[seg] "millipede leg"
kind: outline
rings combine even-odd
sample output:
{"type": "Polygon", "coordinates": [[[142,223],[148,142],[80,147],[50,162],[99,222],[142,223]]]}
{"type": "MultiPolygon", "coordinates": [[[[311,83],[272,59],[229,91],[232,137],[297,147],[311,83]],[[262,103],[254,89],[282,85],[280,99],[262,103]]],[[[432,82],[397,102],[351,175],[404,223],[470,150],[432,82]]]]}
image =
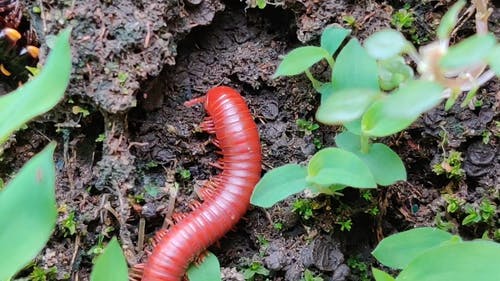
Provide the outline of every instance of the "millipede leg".
{"type": "Polygon", "coordinates": [[[129,272],[129,280],[132,281],[139,281],[142,279],[144,268],[144,263],[139,263],[141,264],[137,264],[132,267],[129,272]]]}
{"type": "Polygon", "coordinates": [[[204,131],[212,134],[215,133],[215,127],[213,119],[209,117],[205,117],[204,121],[200,124],[200,128],[204,131]]]}

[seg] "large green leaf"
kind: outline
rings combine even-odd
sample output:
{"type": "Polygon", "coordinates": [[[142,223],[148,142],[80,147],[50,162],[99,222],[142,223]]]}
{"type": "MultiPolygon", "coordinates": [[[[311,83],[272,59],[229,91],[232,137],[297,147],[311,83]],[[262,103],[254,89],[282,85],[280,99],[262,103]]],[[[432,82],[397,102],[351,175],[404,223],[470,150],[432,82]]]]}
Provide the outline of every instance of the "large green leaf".
{"type": "Polygon", "coordinates": [[[208,252],[206,256],[203,259],[202,263],[198,265],[191,264],[187,272],[188,277],[189,281],[221,281],[221,275],[219,262],[216,256],[212,252],[208,252]]]}
{"type": "MultiPolygon", "coordinates": [[[[403,269],[416,258],[432,248],[437,247],[450,240],[453,236],[449,233],[435,228],[425,227],[421,228],[417,228],[392,235],[382,240],[372,253],[379,262],[386,266],[397,269],[403,269]]],[[[453,279],[441,279],[444,280],[455,280],[453,279]]],[[[420,279],[424,281],[428,279],[420,279]]]]}
{"type": "Polygon", "coordinates": [[[402,53],[405,47],[409,44],[401,33],[395,30],[391,29],[386,29],[377,32],[368,37],[365,41],[364,45],[368,53],[374,58],[384,60],[391,58],[397,55],[402,53]]]}
{"type": "Polygon", "coordinates": [[[406,170],[400,157],[390,148],[384,144],[380,143],[375,143],[370,146],[370,150],[366,153],[361,152],[360,136],[347,132],[343,132],[335,137],[335,140],[338,147],[353,152],[368,166],[374,178],[378,185],[387,186],[393,184],[398,181],[406,180],[406,170]]]}
{"type": "Polygon", "coordinates": [[[365,49],[362,47],[357,39],[351,39],[341,51],[338,56],[332,71],[332,80],[334,91],[345,89],[359,88],[370,89],[377,91],[379,90],[378,77],[378,68],[375,59],[368,55],[365,49]]]}
{"type": "Polygon", "coordinates": [[[52,159],[56,143],[51,143],[41,152],[32,158],[17,174],[0,193],[0,281],[6,281],[32,260],[46,244],[55,226],[57,216],[55,196],[55,167],[52,159]]]}
{"type": "Polygon", "coordinates": [[[491,33],[483,35],[475,34],[463,40],[459,43],[449,48],[448,52],[440,59],[440,66],[446,69],[457,69],[465,67],[471,67],[479,63],[486,63],[487,58],[491,51],[493,50],[496,43],[496,37],[491,33]]]}
{"type": "Polygon", "coordinates": [[[326,124],[341,124],[355,120],[359,118],[373,101],[376,98],[381,94],[377,91],[369,89],[345,89],[336,92],[328,97],[319,107],[316,113],[316,119],[320,122],[326,124]]]}
{"type": "Polygon", "coordinates": [[[114,236],[106,247],[101,255],[97,258],[90,277],[90,281],[108,281],[112,280],[117,281],[128,281],[128,272],[126,260],[124,255],[116,238],[114,236]]]}
{"type": "Polygon", "coordinates": [[[441,85],[430,81],[423,81],[414,80],[401,87],[391,94],[382,99],[375,101],[368,109],[362,117],[362,129],[366,135],[377,137],[387,136],[398,132],[406,128],[418,118],[423,113],[438,105],[443,98],[442,93],[444,89],[441,85]]]}
{"type": "Polygon", "coordinates": [[[4,142],[12,132],[31,119],[36,116],[46,112],[56,105],[62,98],[68,84],[71,71],[71,52],[69,44],[70,29],[66,29],[57,36],[54,47],[50,53],[44,66],[40,74],[31,81],[9,94],[0,97],[0,144],[4,142]]]}
{"type": "Polygon", "coordinates": [[[314,155],[309,162],[307,180],[311,184],[326,187],[333,185],[343,185],[360,188],[376,188],[376,183],[369,169],[363,161],[353,153],[342,149],[329,147],[321,150],[314,155]]]}
{"type": "Polygon", "coordinates": [[[312,46],[306,46],[304,47],[300,47],[293,50],[286,55],[283,60],[278,67],[273,77],[284,76],[291,76],[303,73],[305,71],[310,67],[321,60],[330,56],[326,50],[320,47],[312,46]]]}
{"type": "Polygon", "coordinates": [[[325,28],[323,32],[322,31],[320,46],[326,50],[327,50],[330,55],[332,56],[337,50],[346,37],[351,33],[351,30],[331,26],[326,28],[325,28]]]}
{"type": "Polygon", "coordinates": [[[500,280],[500,244],[490,241],[478,240],[460,243],[450,244],[433,248],[412,260],[408,265],[398,276],[395,280],[406,281],[442,281],[446,280],[461,281],[469,281],[473,280],[482,281],[496,281],[500,280]]]}
{"type": "Polygon", "coordinates": [[[302,191],[309,186],[306,181],[307,171],[305,167],[295,164],[288,164],[283,166],[273,169],[265,174],[257,184],[253,192],[250,202],[254,205],[266,208],[268,208],[289,196],[302,191]]]}

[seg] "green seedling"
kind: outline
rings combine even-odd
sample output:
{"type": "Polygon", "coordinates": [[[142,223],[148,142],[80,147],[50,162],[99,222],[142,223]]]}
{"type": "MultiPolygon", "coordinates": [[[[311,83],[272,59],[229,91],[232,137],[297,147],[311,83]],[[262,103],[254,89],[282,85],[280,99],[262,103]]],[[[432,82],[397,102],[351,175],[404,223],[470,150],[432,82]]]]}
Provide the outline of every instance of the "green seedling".
{"type": "Polygon", "coordinates": [[[35,281],[45,281],[56,280],[57,273],[57,269],[55,266],[50,268],[46,269],[36,266],[34,266],[32,271],[29,276],[30,280],[35,281]]]}
{"type": "Polygon", "coordinates": [[[410,28],[413,26],[415,19],[413,13],[406,4],[404,8],[399,10],[393,14],[391,23],[395,26],[397,30],[401,30],[405,29],[410,28]]]}
{"type": "Polygon", "coordinates": [[[106,140],[106,137],[104,133],[100,133],[102,134],[99,134],[97,138],[95,140],[96,143],[103,142],[106,140]]]}
{"type": "Polygon", "coordinates": [[[450,213],[454,213],[460,210],[461,206],[464,204],[464,200],[456,197],[452,195],[444,195],[444,198],[447,203],[447,212],[450,213]]]}
{"type": "Polygon", "coordinates": [[[347,15],[342,17],[343,22],[348,26],[352,28],[356,28],[358,23],[357,24],[356,18],[351,15],[347,15]]]}
{"type": "Polygon", "coordinates": [[[300,280],[303,281],[324,281],[324,279],[323,278],[319,276],[315,277],[312,272],[307,269],[305,269],[304,273],[304,277],[300,280]]]}
{"type": "Polygon", "coordinates": [[[92,247],[87,251],[87,255],[93,256],[93,263],[95,259],[95,258],[104,252],[105,245],[104,244],[104,236],[103,234],[99,234],[97,244],[92,247]]]}
{"type": "Polygon", "coordinates": [[[178,172],[182,180],[186,180],[186,181],[190,179],[191,178],[191,174],[189,170],[187,169],[179,169],[179,171],[178,172]]]}
{"type": "Polygon", "coordinates": [[[352,221],[351,219],[348,219],[344,220],[335,222],[340,226],[340,230],[343,231],[350,231],[352,227],[352,221]]]}
{"type": "Polygon", "coordinates": [[[65,237],[74,235],[76,233],[76,229],[75,212],[73,211],[71,211],[63,221],[61,226],[64,236],[65,237]]]}
{"type": "MultiPolygon", "coordinates": [[[[318,122],[328,125],[342,125],[345,131],[335,137],[337,148],[327,147],[317,152],[306,166],[290,164],[274,169],[266,174],[257,185],[251,199],[252,204],[263,207],[269,207],[288,196],[307,189],[317,193],[336,194],[347,186],[357,188],[372,188],[390,185],[406,179],[406,171],[400,157],[391,149],[384,144],[375,142],[377,138],[393,135],[406,129],[425,112],[437,106],[446,99],[445,109],[450,109],[462,92],[469,92],[461,106],[466,106],[473,98],[478,88],[500,73],[500,45],[493,34],[487,30],[488,9],[486,5],[488,1],[475,1],[477,16],[477,34],[465,39],[453,46],[449,46],[451,32],[456,26],[458,14],[465,4],[463,0],[457,2],[444,17],[437,30],[438,40],[421,48],[419,52],[400,32],[388,29],[377,32],[366,39],[363,46],[354,38],[348,38],[350,30],[328,26],[322,33],[319,46],[306,46],[297,48],[288,53],[278,67],[274,77],[305,74],[311,82],[314,89],[321,94],[321,102],[315,116],[318,122]],[[311,66],[323,60],[331,67],[331,81],[322,82],[315,78],[310,71],[311,66]],[[406,62],[405,56],[417,64],[416,74],[406,62]],[[344,48],[338,50],[345,41],[344,48]]],[[[462,175],[461,168],[449,171],[455,176],[462,175]]],[[[400,22],[409,22],[406,15],[400,22]]]]}
{"type": "Polygon", "coordinates": [[[465,176],[465,172],[462,168],[463,159],[460,152],[452,150],[447,157],[444,158],[442,162],[433,166],[432,169],[437,175],[445,174],[448,178],[453,179],[460,179],[465,176]]]}
{"type": "Polygon", "coordinates": [[[275,229],[279,231],[283,230],[283,223],[279,222],[277,222],[273,224],[274,229],[275,229]]]}
{"type": "Polygon", "coordinates": [[[470,280],[495,281],[500,274],[500,269],[497,262],[500,258],[500,244],[490,241],[483,240],[465,241],[444,231],[434,228],[418,228],[395,234],[382,240],[372,253],[382,265],[401,271],[396,278],[380,270],[373,268],[374,277],[376,281],[399,280],[415,281],[426,280],[432,281],[445,280],[463,281],[470,280]]]}
{"type": "Polygon", "coordinates": [[[296,123],[299,129],[305,132],[307,134],[305,135],[310,135],[311,133],[319,128],[319,125],[311,121],[310,121],[303,119],[297,119],[296,123]]]}
{"type": "Polygon", "coordinates": [[[301,199],[297,199],[293,204],[293,206],[292,211],[296,213],[301,216],[304,220],[309,220],[313,215],[313,205],[311,201],[309,200],[301,199]]]}
{"type": "Polygon", "coordinates": [[[261,262],[254,261],[243,271],[243,275],[246,281],[247,280],[253,281],[256,275],[267,276],[270,274],[269,270],[264,267],[261,262]]]}
{"type": "Polygon", "coordinates": [[[367,264],[365,262],[359,261],[359,259],[354,257],[350,257],[347,261],[347,264],[351,270],[353,275],[354,275],[358,276],[360,281],[369,281],[371,280],[369,272],[369,268],[367,264]]]}

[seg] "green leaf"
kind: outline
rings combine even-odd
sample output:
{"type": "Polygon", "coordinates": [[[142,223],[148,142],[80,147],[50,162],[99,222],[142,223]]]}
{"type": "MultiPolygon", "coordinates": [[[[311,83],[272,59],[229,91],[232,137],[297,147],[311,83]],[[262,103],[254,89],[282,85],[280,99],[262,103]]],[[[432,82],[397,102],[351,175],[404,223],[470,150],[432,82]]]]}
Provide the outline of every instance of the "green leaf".
{"type": "Polygon", "coordinates": [[[392,29],[384,29],[386,30],[379,31],[373,34],[366,39],[364,43],[364,46],[369,55],[376,59],[386,60],[402,53],[406,47],[409,43],[400,32],[392,29]]]}
{"type": "Polygon", "coordinates": [[[366,51],[360,44],[357,39],[351,39],[341,51],[338,56],[332,71],[332,82],[334,87],[334,91],[338,91],[344,89],[360,88],[371,89],[375,91],[379,91],[378,76],[378,67],[376,62],[366,51]]]}
{"type": "Polygon", "coordinates": [[[490,66],[491,70],[493,70],[497,76],[500,76],[500,44],[497,44],[491,51],[487,59],[490,66]]]}
{"type": "MultiPolygon", "coordinates": [[[[421,228],[417,228],[392,235],[382,240],[375,249],[372,254],[379,262],[386,266],[397,269],[403,269],[416,258],[432,248],[439,246],[453,237],[450,233],[434,228],[426,227],[421,228]]],[[[452,279],[441,279],[444,280],[454,280],[452,279]]]]}
{"type": "Polygon", "coordinates": [[[406,180],[406,170],[400,157],[394,151],[384,144],[380,143],[372,144],[368,153],[361,153],[360,136],[347,132],[343,132],[335,137],[335,140],[338,147],[353,152],[368,166],[375,180],[378,185],[387,186],[393,184],[398,181],[406,180]]]}
{"type": "Polygon", "coordinates": [[[288,164],[283,166],[273,169],[265,174],[257,184],[254,190],[250,201],[251,204],[265,208],[268,208],[291,195],[302,191],[309,186],[306,181],[307,171],[305,167],[295,164],[288,164]]]}
{"type": "Polygon", "coordinates": [[[340,124],[358,119],[368,107],[380,94],[380,92],[369,89],[345,89],[336,92],[328,97],[319,107],[316,113],[316,120],[325,124],[340,124]]]}
{"type": "Polygon", "coordinates": [[[357,135],[361,135],[362,134],[361,125],[361,118],[360,118],[353,121],[344,123],[344,126],[348,131],[357,135]]]}
{"type": "Polygon", "coordinates": [[[55,46],[48,56],[47,61],[39,75],[21,87],[9,94],[0,97],[0,144],[4,142],[12,132],[31,119],[36,116],[46,112],[56,105],[62,98],[68,84],[71,71],[71,52],[69,44],[70,29],[66,29],[58,35],[55,46]]]}
{"type": "Polygon", "coordinates": [[[187,272],[188,277],[189,281],[208,281],[206,280],[215,281],[221,281],[221,275],[219,262],[216,256],[212,252],[208,252],[207,256],[205,256],[201,264],[197,265],[191,264],[187,272]]]}
{"type": "Polygon", "coordinates": [[[464,0],[460,0],[455,3],[445,14],[442,18],[439,26],[436,32],[439,39],[442,40],[447,40],[456,24],[458,19],[458,15],[460,11],[465,5],[466,1],[464,0]]]}
{"type": "Polygon", "coordinates": [[[487,57],[493,49],[496,43],[496,37],[491,33],[484,35],[475,34],[463,40],[459,43],[449,48],[447,53],[440,59],[440,66],[446,70],[455,69],[466,67],[471,67],[479,63],[485,63],[487,57]]]}
{"type": "Polygon", "coordinates": [[[326,28],[325,28],[321,36],[321,41],[320,45],[323,49],[327,50],[331,57],[334,53],[335,53],[341,44],[345,39],[351,32],[351,30],[331,26],[326,28]]]}
{"type": "Polygon", "coordinates": [[[331,83],[325,83],[321,85],[321,86],[318,90],[318,91],[321,95],[321,103],[325,102],[328,97],[330,97],[333,92],[333,84],[331,83]]]}
{"type": "Polygon", "coordinates": [[[316,153],[311,159],[308,166],[308,175],[306,180],[311,184],[322,186],[339,185],[343,185],[360,188],[376,188],[376,183],[369,169],[363,161],[353,153],[342,149],[332,147],[323,149],[316,153]]]}
{"type": "Polygon", "coordinates": [[[500,244],[490,241],[478,240],[455,244],[451,244],[439,247],[433,248],[412,260],[404,270],[399,275],[395,280],[414,281],[441,281],[445,280],[462,281],[478,280],[485,281],[496,281],[500,280],[500,268],[499,264],[500,258],[500,244]]]}
{"type": "Polygon", "coordinates": [[[55,167],[52,159],[56,143],[51,143],[46,148],[31,159],[8,184],[0,193],[0,280],[8,280],[32,260],[42,249],[48,240],[55,226],[57,217],[55,194],[55,167]]]}
{"type": "Polygon", "coordinates": [[[278,67],[275,74],[274,74],[273,78],[280,76],[291,76],[303,73],[306,70],[313,65],[321,60],[330,56],[327,51],[320,47],[312,46],[306,46],[297,48],[288,53],[278,67]]]}
{"type": "Polygon", "coordinates": [[[372,272],[374,277],[376,281],[395,281],[394,277],[393,277],[389,274],[383,271],[376,268],[372,267],[372,272]]]}
{"type": "Polygon", "coordinates": [[[125,257],[117,240],[116,237],[113,237],[104,250],[104,251],[96,260],[91,274],[90,281],[107,281],[111,280],[122,281],[128,281],[128,272],[127,265],[125,257]]]}
{"type": "Polygon", "coordinates": [[[443,87],[435,82],[419,80],[413,80],[404,85],[391,94],[382,99],[378,100],[371,105],[362,117],[361,125],[362,129],[366,135],[377,137],[387,136],[398,132],[406,128],[417,119],[420,115],[436,106],[441,102],[442,98],[443,87]]]}
{"type": "Polygon", "coordinates": [[[379,82],[382,90],[389,91],[399,87],[400,84],[413,78],[414,74],[413,69],[405,63],[404,58],[400,56],[396,56],[386,60],[382,60],[378,62],[379,78],[379,82]]]}
{"type": "Polygon", "coordinates": [[[263,9],[265,8],[267,3],[266,0],[257,0],[256,2],[257,6],[259,9],[263,9]]]}

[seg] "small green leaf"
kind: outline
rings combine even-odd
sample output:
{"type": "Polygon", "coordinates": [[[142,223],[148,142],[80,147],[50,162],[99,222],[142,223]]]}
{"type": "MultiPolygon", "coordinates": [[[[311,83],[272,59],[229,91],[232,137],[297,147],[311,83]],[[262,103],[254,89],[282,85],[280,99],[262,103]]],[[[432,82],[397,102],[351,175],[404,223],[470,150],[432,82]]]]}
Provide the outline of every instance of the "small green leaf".
{"type": "Polygon", "coordinates": [[[90,279],[92,281],[107,281],[111,280],[122,281],[128,281],[128,271],[126,262],[125,257],[117,240],[116,237],[113,237],[100,256],[96,258],[95,264],[92,271],[90,279]]]}
{"type": "Polygon", "coordinates": [[[407,81],[412,78],[413,78],[414,74],[413,69],[405,63],[404,58],[400,56],[396,56],[386,60],[382,60],[378,62],[379,70],[379,82],[382,90],[389,91],[399,87],[400,84],[407,81]]]}
{"type": "Polygon", "coordinates": [[[500,268],[499,264],[500,258],[500,244],[491,241],[479,240],[474,240],[461,243],[455,243],[433,248],[418,256],[410,262],[398,276],[395,280],[408,281],[442,281],[446,280],[461,281],[479,280],[484,281],[496,281],[500,280],[500,268]]]}
{"type": "Polygon", "coordinates": [[[393,184],[398,181],[406,180],[406,170],[402,161],[398,155],[394,151],[384,144],[380,143],[376,143],[372,144],[368,153],[361,153],[360,136],[347,132],[343,132],[335,137],[335,140],[338,147],[353,152],[368,166],[374,178],[378,185],[387,186],[393,184]]]}
{"type": "Polygon", "coordinates": [[[341,51],[338,56],[332,71],[332,83],[334,87],[334,92],[344,89],[360,88],[371,89],[377,91],[379,90],[378,77],[378,67],[375,59],[368,55],[365,49],[360,45],[359,40],[352,38],[341,51]]]}
{"type": "Polygon", "coordinates": [[[439,39],[442,40],[447,40],[456,24],[458,19],[458,15],[461,9],[465,6],[466,2],[465,0],[459,0],[448,10],[442,18],[439,26],[436,32],[439,39]]]}
{"type": "Polygon", "coordinates": [[[291,76],[303,73],[306,70],[313,65],[321,60],[330,56],[327,51],[320,47],[312,46],[306,46],[297,48],[288,53],[278,67],[273,77],[275,78],[279,76],[291,76]]]}
{"type": "Polygon", "coordinates": [[[8,280],[32,260],[42,249],[48,240],[56,224],[57,214],[55,196],[55,167],[53,161],[53,154],[56,144],[52,142],[41,152],[34,156],[0,192],[0,280],[8,280]]]}
{"type": "Polygon", "coordinates": [[[267,3],[266,0],[257,0],[256,2],[257,6],[259,9],[263,9],[265,8],[267,3]]]}
{"type": "Polygon", "coordinates": [[[376,183],[368,167],[355,154],[345,150],[330,147],[321,150],[312,157],[308,165],[308,172],[307,181],[311,184],[322,186],[339,185],[337,184],[360,188],[376,188],[376,183]]]}
{"type": "Polygon", "coordinates": [[[323,49],[327,50],[331,57],[334,53],[335,53],[341,44],[345,39],[351,32],[351,30],[331,26],[326,28],[325,28],[321,36],[321,41],[320,45],[323,49]]]}
{"type": "Polygon", "coordinates": [[[257,184],[253,192],[250,202],[254,205],[266,208],[270,207],[289,196],[302,191],[309,186],[306,181],[307,171],[305,167],[295,164],[289,164],[273,169],[265,174],[257,184]]]}
{"type": "Polygon", "coordinates": [[[487,59],[491,69],[494,71],[497,76],[500,76],[500,44],[496,44],[494,48],[491,51],[487,59]]]}
{"type": "Polygon", "coordinates": [[[209,252],[204,258],[201,264],[197,265],[191,264],[187,272],[188,277],[189,281],[208,281],[206,280],[215,281],[221,281],[221,274],[219,262],[216,256],[213,253],[209,252]]]}
{"type": "Polygon", "coordinates": [[[493,49],[496,43],[496,39],[494,35],[490,33],[483,35],[473,35],[463,40],[459,43],[449,48],[447,53],[440,59],[440,66],[447,70],[473,66],[478,63],[485,63],[487,57],[493,49]]]}
{"type": "Polygon", "coordinates": [[[340,124],[358,119],[368,107],[380,94],[380,92],[369,89],[345,89],[336,92],[328,97],[319,107],[316,113],[316,119],[320,122],[331,125],[332,124],[340,124]]]}
{"type": "Polygon", "coordinates": [[[361,125],[362,129],[366,135],[377,137],[387,136],[398,132],[406,128],[417,119],[420,115],[436,106],[441,102],[442,98],[443,87],[436,83],[429,81],[417,80],[413,80],[404,85],[391,94],[382,99],[378,100],[371,105],[362,117],[361,125]]]}
{"type": "MultiPolygon", "coordinates": [[[[417,228],[392,235],[382,240],[375,249],[372,254],[379,262],[386,266],[397,269],[403,269],[416,258],[431,249],[439,246],[453,237],[450,233],[435,228],[425,227],[417,228]]],[[[454,280],[452,279],[441,279],[444,280],[454,280]]]]}
{"type": "Polygon", "coordinates": [[[376,268],[372,267],[372,272],[374,277],[376,281],[395,281],[394,277],[393,277],[389,274],[383,271],[376,268]]]}
{"type": "Polygon", "coordinates": [[[54,48],[52,49],[42,70],[35,78],[13,92],[0,97],[0,144],[4,142],[10,134],[31,119],[36,116],[46,112],[56,105],[62,98],[68,84],[71,71],[71,51],[69,43],[71,29],[66,29],[57,36],[54,48]]]}
{"type": "Polygon", "coordinates": [[[396,30],[390,29],[384,29],[386,30],[379,31],[373,34],[366,39],[364,43],[364,46],[369,55],[376,59],[386,60],[402,53],[407,45],[409,44],[402,34],[396,30]]]}

